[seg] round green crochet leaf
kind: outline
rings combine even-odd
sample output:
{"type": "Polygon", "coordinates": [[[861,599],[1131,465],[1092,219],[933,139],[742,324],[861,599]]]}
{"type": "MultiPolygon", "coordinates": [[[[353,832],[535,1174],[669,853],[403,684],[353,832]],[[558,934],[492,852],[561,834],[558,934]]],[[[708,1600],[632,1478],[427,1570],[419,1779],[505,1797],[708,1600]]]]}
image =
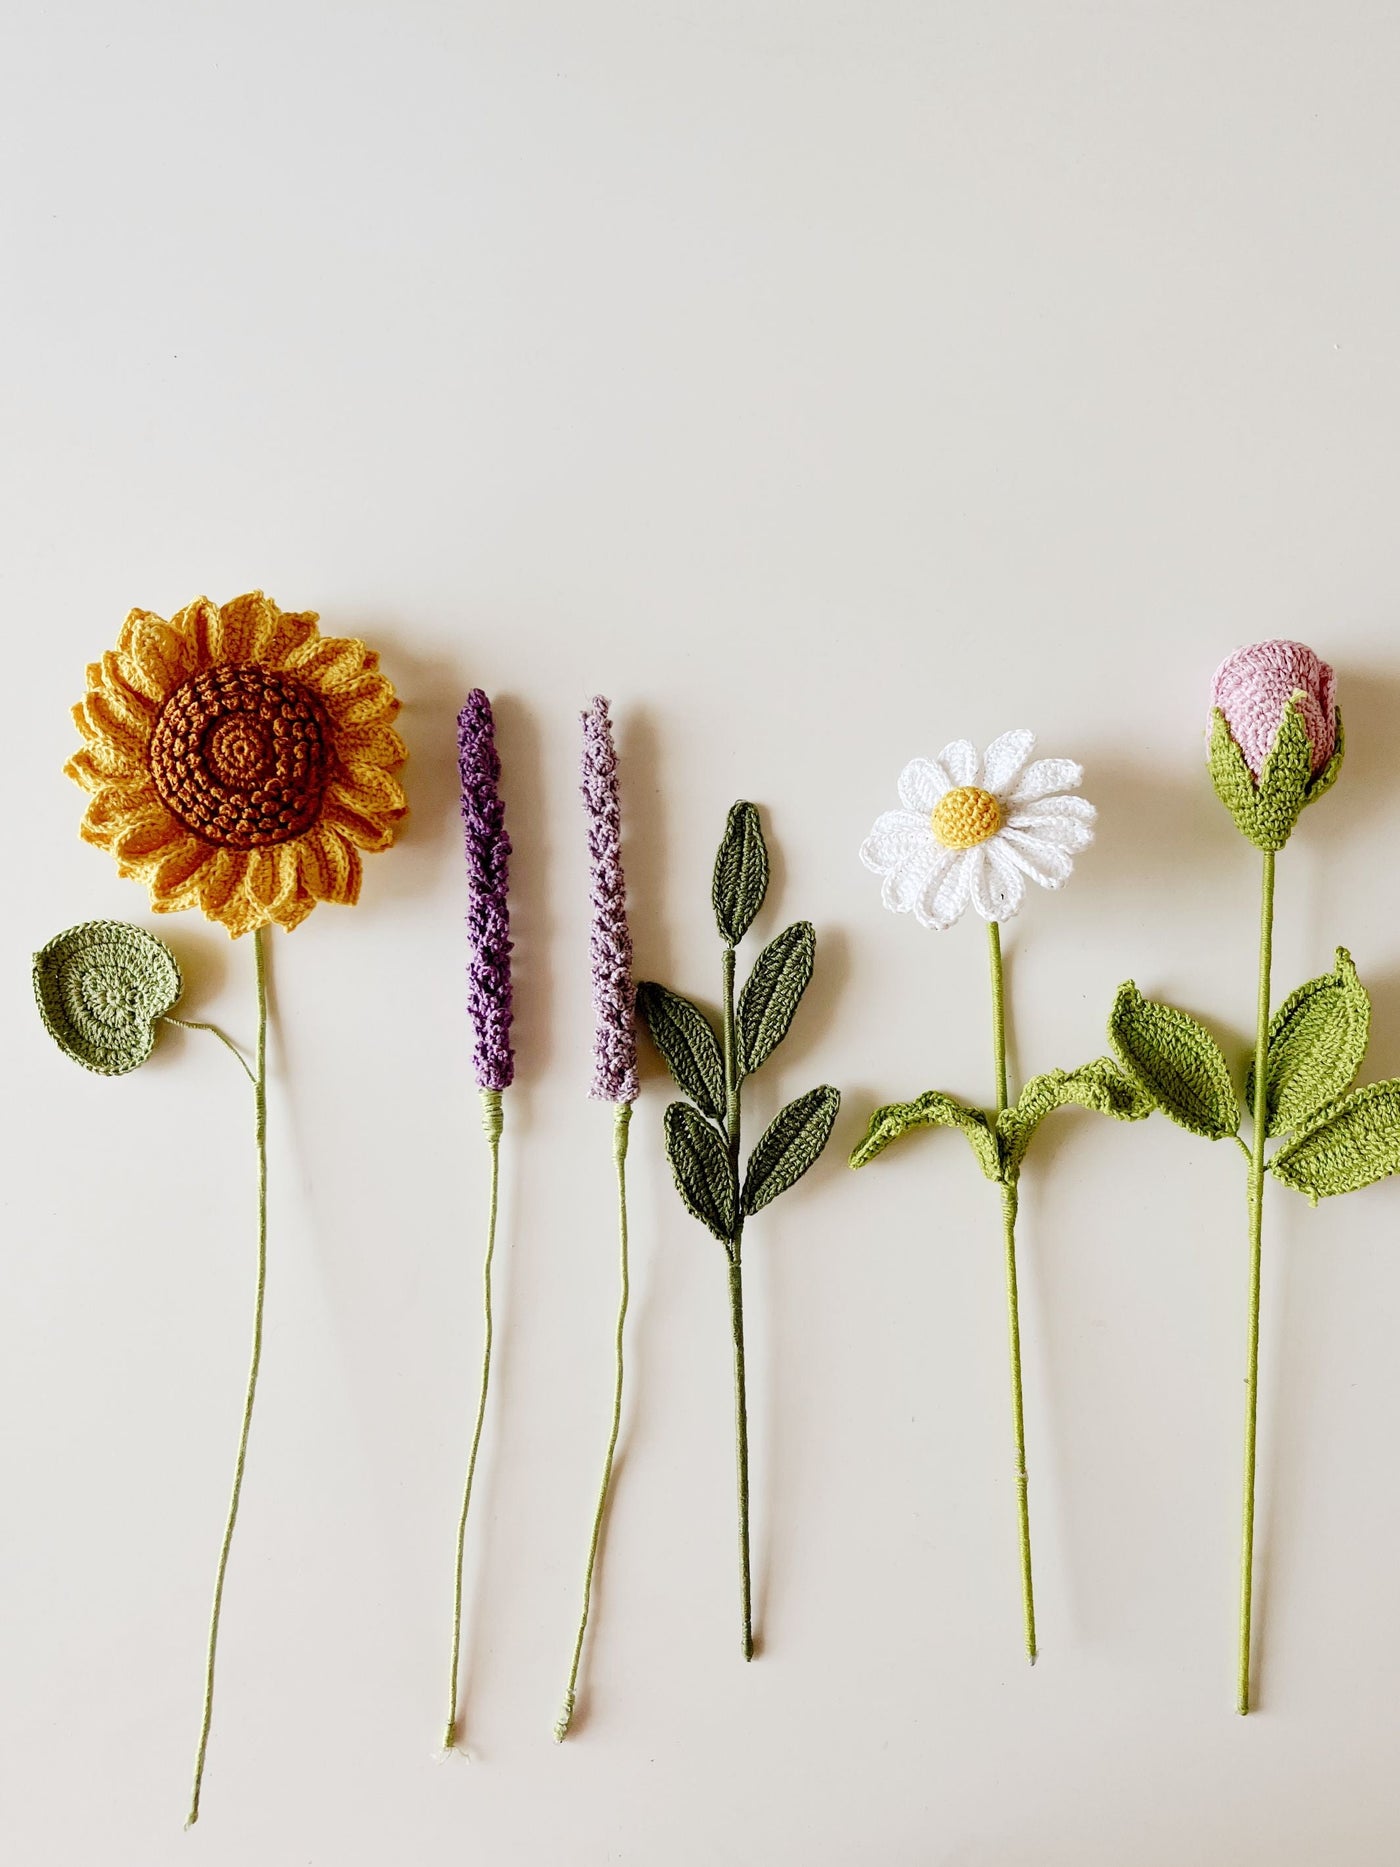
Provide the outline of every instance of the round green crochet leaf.
{"type": "Polygon", "coordinates": [[[182,977],[173,953],[162,941],[131,924],[101,919],[80,924],[54,937],[35,958],[33,978],[37,1005],[45,1026],[64,1053],[87,1069],[106,1075],[122,1075],[139,1067],[152,1052],[156,1022],[174,1007],[182,991],[182,977]]]}

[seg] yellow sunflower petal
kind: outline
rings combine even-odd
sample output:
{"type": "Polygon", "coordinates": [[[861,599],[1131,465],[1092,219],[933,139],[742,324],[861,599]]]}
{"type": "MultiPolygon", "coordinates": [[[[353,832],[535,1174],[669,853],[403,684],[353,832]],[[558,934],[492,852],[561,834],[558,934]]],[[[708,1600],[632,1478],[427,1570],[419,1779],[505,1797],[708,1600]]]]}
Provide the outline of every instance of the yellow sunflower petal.
{"type": "Polygon", "coordinates": [[[399,734],[391,728],[383,725],[345,727],[336,733],[336,747],[339,757],[347,764],[365,764],[395,770],[407,760],[407,749],[399,734]]]}
{"type": "Polygon", "coordinates": [[[224,847],[217,851],[199,875],[199,905],[209,919],[221,920],[226,907],[243,882],[246,868],[246,852],[224,847]]]}
{"type": "Polygon", "coordinates": [[[298,867],[293,845],[283,844],[249,851],[244,886],[248,899],[261,909],[270,910],[297,890],[298,867]]]}
{"type": "Polygon", "coordinates": [[[168,850],[170,845],[190,838],[187,830],[169,811],[159,804],[149,804],[129,815],[119,829],[115,830],[110,846],[120,861],[134,863],[168,850]]]}
{"type": "Polygon", "coordinates": [[[118,650],[133,665],[142,691],[159,704],[195,670],[191,641],[151,611],[131,610],[124,624],[118,642],[118,650]]]}
{"type": "Polygon", "coordinates": [[[206,597],[199,597],[172,617],[170,626],[182,640],[193,672],[224,659],[216,650],[222,639],[221,626],[218,608],[206,597]]]}
{"type": "Polygon", "coordinates": [[[159,712],[158,704],[142,690],[139,671],[131,659],[117,651],[107,651],[100,666],[101,690],[113,703],[127,714],[142,721],[147,732],[153,727],[159,712]]]}
{"type": "Polygon", "coordinates": [[[361,876],[361,862],[357,851],[336,831],[323,823],[304,836],[297,845],[303,889],[316,898],[346,905],[353,904],[358,898],[361,876]]]}
{"type": "Polygon", "coordinates": [[[368,651],[363,642],[353,639],[318,636],[307,641],[283,660],[284,670],[325,695],[352,681],[365,670],[368,651]]]}
{"type": "Polygon", "coordinates": [[[389,818],[403,815],[407,809],[407,799],[402,785],[380,765],[351,763],[343,766],[341,775],[332,782],[329,791],[349,808],[367,815],[389,818]]]}
{"type": "Polygon", "coordinates": [[[150,715],[120,701],[105,691],[92,691],[83,703],[86,716],[85,735],[90,741],[102,740],[129,760],[142,760],[150,737],[153,722],[150,715]]]}
{"type": "Polygon", "coordinates": [[[212,855],[211,846],[187,832],[161,860],[149,878],[153,906],[174,908],[193,905],[200,873],[212,855]]]}
{"type": "Polygon", "coordinates": [[[270,917],[266,908],[251,900],[245,887],[238,886],[216,911],[206,910],[209,918],[224,926],[231,938],[237,938],[266,924],[270,917]]]}
{"type": "Polygon", "coordinates": [[[323,809],[321,821],[324,826],[338,832],[351,844],[363,850],[373,853],[388,849],[394,840],[395,829],[372,816],[367,816],[335,795],[336,787],[332,786],[323,809]]]}
{"type": "Polygon", "coordinates": [[[338,727],[346,727],[389,723],[399,711],[400,703],[389,680],[377,672],[367,671],[323,696],[327,708],[338,727]]]}
{"type": "Polygon", "coordinates": [[[64,774],[90,792],[97,792],[108,788],[146,795],[151,791],[149,775],[144,764],[100,744],[83,748],[71,756],[64,766],[64,774]]]}
{"type": "Polygon", "coordinates": [[[317,635],[318,614],[314,612],[279,612],[276,630],[260,658],[269,666],[279,668],[285,666],[287,658],[300,650],[317,635]]]}
{"type": "Polygon", "coordinates": [[[240,596],[221,606],[219,613],[221,661],[266,661],[268,645],[275,639],[280,616],[277,605],[259,589],[240,596]]]}
{"type": "Polygon", "coordinates": [[[275,905],[271,911],[271,918],[286,931],[290,932],[304,921],[317,904],[317,898],[295,889],[286,899],[275,905]]]}

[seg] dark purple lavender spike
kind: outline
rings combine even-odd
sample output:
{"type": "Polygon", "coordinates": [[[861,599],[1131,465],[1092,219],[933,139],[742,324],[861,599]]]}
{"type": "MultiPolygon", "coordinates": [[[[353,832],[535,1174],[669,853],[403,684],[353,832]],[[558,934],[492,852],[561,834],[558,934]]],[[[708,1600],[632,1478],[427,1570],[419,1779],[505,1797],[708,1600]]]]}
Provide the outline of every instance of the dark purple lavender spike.
{"type": "Polygon", "coordinates": [[[617,1104],[633,1102],[639,1093],[631,941],[626,912],[625,882],[621,859],[621,826],[617,760],[606,698],[598,695],[582,715],[583,743],[580,790],[587,810],[592,909],[590,937],[593,1001],[595,1013],[594,1070],[590,1096],[617,1104]]]}
{"type": "Polygon", "coordinates": [[[500,768],[491,703],[483,689],[473,689],[458,716],[458,757],[469,893],[467,924],[469,937],[468,1007],[475,1038],[473,1061],[478,1087],[485,1091],[502,1091],[513,1082],[514,1057],[510,1042],[512,999],[508,902],[508,865],[512,847],[504,826],[504,808],[499,791],[500,768]]]}

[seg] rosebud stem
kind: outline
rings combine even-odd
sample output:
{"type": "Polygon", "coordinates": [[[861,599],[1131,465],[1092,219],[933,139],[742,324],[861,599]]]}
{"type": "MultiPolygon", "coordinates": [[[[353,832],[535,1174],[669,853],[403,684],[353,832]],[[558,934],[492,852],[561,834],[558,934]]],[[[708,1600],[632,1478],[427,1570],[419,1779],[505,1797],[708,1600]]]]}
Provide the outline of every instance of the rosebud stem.
{"type": "MultiPolygon", "coordinates": [[[[1029,1514],[1015,1232],[1018,1204],[1016,1186],[1006,1183],[1002,1189],[1004,1242],[1013,1428],[1015,1446],[1019,1542],[1026,1652],[1033,1665],[1037,1652],[1029,1514]]],[[[988,922],[993,1028],[993,1041],[998,1116],[1009,1106],[1004,977],[999,924],[988,922]]]]}
{"type": "Polygon", "coordinates": [[[1251,1700],[1251,1634],[1262,1241],[1262,1229],[1267,1121],[1268,1051],[1275,870],[1275,852],[1266,849],[1263,856],[1252,1144],[1249,1183],[1250,1247],[1249,1306],[1241,1566],[1241,1590],[1237,1710],[1242,1715],[1249,1713],[1251,1700]]]}

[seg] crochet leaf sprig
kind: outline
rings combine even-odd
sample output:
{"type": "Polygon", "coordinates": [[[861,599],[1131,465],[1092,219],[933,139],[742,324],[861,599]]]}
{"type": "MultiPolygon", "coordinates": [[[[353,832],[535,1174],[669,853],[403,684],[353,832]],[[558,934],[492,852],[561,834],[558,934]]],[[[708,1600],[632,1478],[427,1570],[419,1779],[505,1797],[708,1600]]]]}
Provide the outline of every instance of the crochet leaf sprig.
{"type": "Polygon", "coordinates": [[[667,1107],[663,1120],[665,1146],[678,1192],[687,1210],[721,1242],[727,1262],[734,1364],[743,1655],[750,1660],[754,1653],[749,1520],[749,1469],[742,1270],[745,1222],[794,1185],[819,1158],[829,1139],[841,1100],[836,1088],[824,1084],[788,1102],[771,1121],[744,1163],[741,1132],[742,1084],[769,1059],[787,1034],[815,967],[816,937],[810,922],[793,923],[762,948],[736,1000],[736,951],[763,906],[769,882],[768,854],[757,807],[741,800],[731,808],[715,862],[711,904],[722,943],[722,1019],[719,1032],[698,1005],[660,984],[648,981],[638,988],[638,1002],[653,1042],[685,1097],[667,1107]]]}
{"type": "Polygon", "coordinates": [[[1234,1139],[1248,1160],[1249,1282],[1237,1710],[1251,1710],[1252,1604],[1263,1216],[1266,1175],[1315,1203],[1321,1198],[1356,1191],[1400,1170],[1400,1079],[1351,1087],[1366,1055],[1371,1005],[1348,950],[1338,946],[1332,970],[1302,984],[1270,1015],[1276,855],[1287,843],[1303,811],[1334,785],[1343,759],[1343,737],[1333,670],[1301,643],[1277,640],[1246,646],[1227,658],[1214,676],[1208,759],[1214,787],[1242,833],[1262,854],[1260,933],[1255,1042],[1247,1071],[1234,1072],[1221,1045],[1202,1023],[1183,1010],[1145,998],[1131,980],[1119,987],[1108,1032],[1122,1069],[1152,1106],[1193,1134],[1212,1140],[1234,1139]],[[1250,1140],[1240,1134],[1245,1110],[1251,1117],[1250,1140]]]}
{"type": "Polygon", "coordinates": [[[883,877],[882,899],[891,911],[912,913],[923,927],[942,931],[954,925],[970,903],[988,927],[996,1101],[991,1109],[970,1106],[937,1089],[875,1110],[849,1164],[862,1168],[911,1130],[942,1126],[962,1132],[983,1175],[1001,1189],[1025,1645],[1032,1663],[1038,1653],[1032,1568],[1016,1247],[1019,1180],[1029,1147],[1042,1121],[1058,1109],[1076,1105],[1121,1120],[1142,1120],[1154,1106],[1138,1084],[1107,1057],[1070,1071],[1054,1070],[1030,1079],[1013,1102],[1008,1091],[1005,991],[1000,927],[1021,907],[1027,877],[1048,889],[1060,888],[1072,872],[1072,856],[1092,842],[1093,806],[1077,795],[1082,767],[1063,758],[1030,761],[1035,735],[1023,730],[1003,734],[980,757],[969,741],[952,742],[935,760],[915,759],[905,767],[898,785],[901,809],[883,812],[859,853],[865,866],[883,877]]]}

